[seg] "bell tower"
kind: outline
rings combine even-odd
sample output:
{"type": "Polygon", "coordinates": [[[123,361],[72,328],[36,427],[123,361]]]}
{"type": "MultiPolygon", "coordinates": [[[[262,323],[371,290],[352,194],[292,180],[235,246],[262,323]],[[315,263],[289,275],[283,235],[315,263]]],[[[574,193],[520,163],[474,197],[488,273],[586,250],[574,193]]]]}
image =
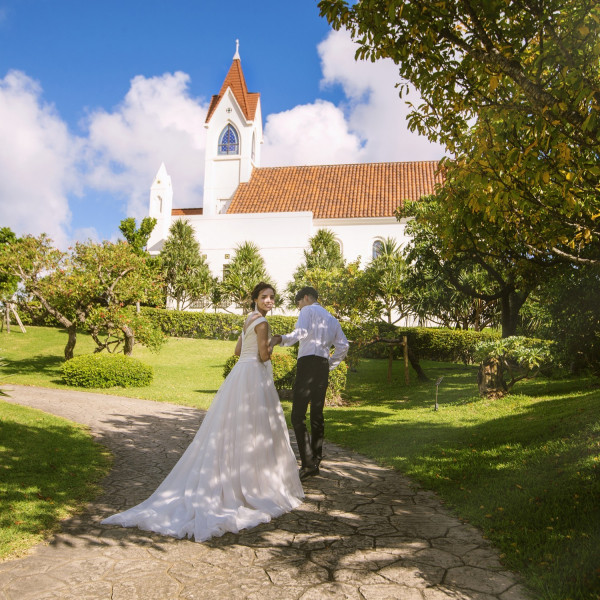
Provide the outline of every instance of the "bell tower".
{"type": "Polygon", "coordinates": [[[218,95],[213,96],[208,111],[205,124],[207,130],[206,143],[203,206],[203,215],[213,215],[226,212],[231,199],[240,183],[249,181],[253,168],[260,166],[260,148],[263,141],[262,132],[262,118],[259,93],[248,92],[241,65],[239,50],[239,40],[236,40],[236,50],[232,63],[218,95]]]}
{"type": "Polygon", "coordinates": [[[157,219],[157,223],[152,233],[148,243],[148,248],[152,247],[156,243],[167,238],[171,224],[171,219],[173,200],[173,192],[171,178],[168,174],[163,161],[155,177],[150,190],[149,211],[149,216],[157,219]]]}

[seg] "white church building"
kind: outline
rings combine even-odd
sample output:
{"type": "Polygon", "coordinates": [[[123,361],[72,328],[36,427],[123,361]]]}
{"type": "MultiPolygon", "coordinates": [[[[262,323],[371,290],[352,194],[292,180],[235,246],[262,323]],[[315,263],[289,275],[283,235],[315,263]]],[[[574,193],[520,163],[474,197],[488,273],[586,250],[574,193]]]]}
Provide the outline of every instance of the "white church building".
{"type": "Polygon", "coordinates": [[[174,220],[185,219],[194,227],[201,249],[214,275],[221,277],[238,244],[253,241],[260,249],[273,282],[282,292],[301,262],[310,238],[322,227],[333,231],[346,260],[352,261],[360,257],[363,266],[371,260],[381,240],[390,237],[402,245],[406,240],[404,224],[394,218],[394,210],[405,202],[416,200],[433,192],[436,182],[440,181],[437,161],[400,162],[276,167],[261,167],[262,121],[260,94],[248,92],[238,50],[218,94],[212,97],[206,119],[206,151],[202,207],[174,208],[172,181],[163,163],[160,167],[151,187],[149,215],[158,220],[148,244],[149,251],[154,254],[159,252],[174,220]]]}

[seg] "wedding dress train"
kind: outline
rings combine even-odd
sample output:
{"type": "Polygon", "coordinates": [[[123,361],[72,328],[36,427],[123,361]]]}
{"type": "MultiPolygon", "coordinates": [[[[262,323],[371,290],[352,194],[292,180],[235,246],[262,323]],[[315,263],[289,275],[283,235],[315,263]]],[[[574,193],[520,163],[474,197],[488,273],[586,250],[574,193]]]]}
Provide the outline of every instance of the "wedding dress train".
{"type": "Polygon", "coordinates": [[[253,527],[291,510],[300,504],[304,495],[298,474],[297,462],[290,444],[288,430],[273,380],[271,363],[260,361],[255,326],[267,319],[260,317],[251,323],[242,338],[243,342],[240,358],[218,391],[195,437],[171,472],[149,498],[137,506],[103,520],[103,524],[116,524],[126,527],[137,527],[179,538],[192,537],[197,541],[253,527]]]}

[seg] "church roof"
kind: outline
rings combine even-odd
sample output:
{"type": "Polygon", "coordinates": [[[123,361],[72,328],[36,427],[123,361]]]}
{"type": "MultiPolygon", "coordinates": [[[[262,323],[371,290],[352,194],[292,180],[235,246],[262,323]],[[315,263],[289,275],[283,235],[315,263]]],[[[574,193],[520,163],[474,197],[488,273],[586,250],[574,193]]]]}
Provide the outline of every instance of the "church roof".
{"type": "Polygon", "coordinates": [[[227,90],[227,88],[231,88],[232,92],[238,103],[245,117],[249,121],[253,121],[255,117],[258,101],[260,97],[260,93],[249,93],[246,84],[241,65],[240,59],[235,57],[218,95],[213,95],[211,100],[206,119],[206,123],[210,122],[211,117],[227,90]]]}
{"type": "Polygon", "coordinates": [[[311,211],[314,219],[335,218],[382,217],[393,217],[394,210],[407,200],[413,201],[432,193],[436,184],[443,180],[438,161],[421,161],[417,162],[345,164],[339,165],[255,168],[248,183],[240,183],[226,213],[296,212],[311,211]]]}

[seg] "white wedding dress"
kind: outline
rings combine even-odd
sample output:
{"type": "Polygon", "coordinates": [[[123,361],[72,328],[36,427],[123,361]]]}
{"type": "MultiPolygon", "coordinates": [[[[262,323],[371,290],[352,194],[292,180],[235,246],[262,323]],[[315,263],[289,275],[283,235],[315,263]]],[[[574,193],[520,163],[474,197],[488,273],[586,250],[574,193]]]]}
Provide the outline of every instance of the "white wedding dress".
{"type": "Polygon", "coordinates": [[[243,344],[240,358],[218,391],[195,437],[176,465],[152,495],[139,505],[105,519],[103,523],[139,528],[179,538],[192,537],[198,542],[229,532],[235,533],[268,521],[299,506],[304,496],[298,473],[297,462],[290,444],[288,430],[273,380],[271,363],[260,361],[255,326],[267,319],[260,317],[253,321],[242,335],[243,344]]]}

